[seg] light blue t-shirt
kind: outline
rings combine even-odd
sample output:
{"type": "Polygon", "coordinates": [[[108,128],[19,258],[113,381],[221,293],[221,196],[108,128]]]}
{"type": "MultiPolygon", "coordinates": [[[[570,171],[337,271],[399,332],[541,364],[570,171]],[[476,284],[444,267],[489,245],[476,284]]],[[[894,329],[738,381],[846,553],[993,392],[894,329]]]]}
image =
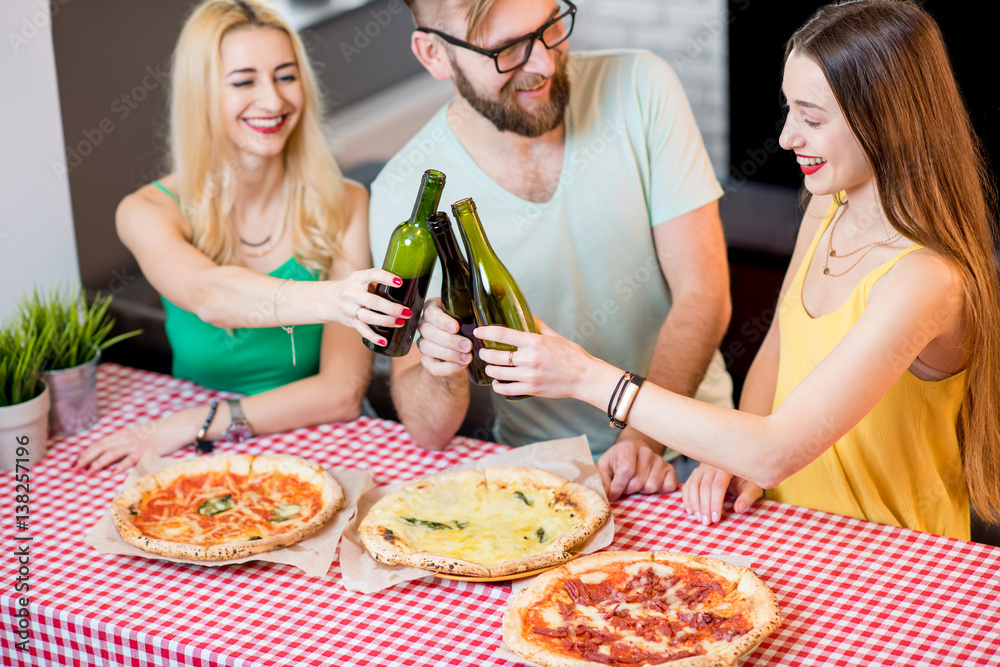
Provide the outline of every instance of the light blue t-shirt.
{"type": "MultiPolygon", "coordinates": [[[[523,200],[498,185],[481,170],[455,136],[446,119],[446,104],[387,165],[372,185],[370,229],[373,258],[382,258],[394,227],[410,216],[422,173],[427,167],[445,172],[447,180],[440,208],[450,212],[450,203],[466,197],[473,197],[492,247],[523,290],[533,314],[595,356],[627,370],[646,376],[660,329],[671,306],[671,293],[661,272],[651,228],[710,203],[722,195],[685,94],[673,70],[662,59],[646,51],[626,50],[569,54],[571,93],[566,115],[565,154],[559,184],[551,200],[543,204],[523,200]]],[[[493,394],[496,440],[515,447],[542,440],[586,434],[595,456],[612,446],[620,431],[610,428],[604,411],[571,399],[531,398],[509,402],[493,394]]],[[[696,398],[731,407],[732,382],[717,351],[696,398]]],[[[427,296],[440,294],[440,272],[437,268],[427,296]]]]}

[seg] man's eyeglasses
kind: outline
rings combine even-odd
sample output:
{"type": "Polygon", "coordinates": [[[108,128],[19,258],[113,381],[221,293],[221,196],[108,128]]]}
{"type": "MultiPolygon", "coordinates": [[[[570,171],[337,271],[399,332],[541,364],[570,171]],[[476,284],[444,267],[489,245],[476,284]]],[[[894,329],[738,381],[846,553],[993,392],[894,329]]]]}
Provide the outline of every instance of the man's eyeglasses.
{"type": "Polygon", "coordinates": [[[437,35],[450,44],[470,50],[488,57],[494,60],[498,73],[507,73],[524,65],[529,60],[535,40],[540,40],[547,49],[552,49],[566,40],[572,32],[577,6],[568,0],[561,0],[569,8],[533,32],[492,50],[487,50],[434,29],[417,26],[416,31],[437,35]]]}

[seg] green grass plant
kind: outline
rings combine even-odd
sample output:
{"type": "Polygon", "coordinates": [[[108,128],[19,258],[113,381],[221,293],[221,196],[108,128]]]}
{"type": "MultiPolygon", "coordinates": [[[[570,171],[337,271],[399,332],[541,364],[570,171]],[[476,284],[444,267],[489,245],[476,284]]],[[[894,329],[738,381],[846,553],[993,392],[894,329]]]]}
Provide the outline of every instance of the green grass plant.
{"type": "Polygon", "coordinates": [[[37,375],[41,365],[41,356],[38,352],[38,337],[17,323],[12,323],[0,328],[0,408],[26,402],[38,396],[44,390],[44,386],[37,375]]]}
{"type": "Polygon", "coordinates": [[[113,298],[109,293],[99,293],[88,303],[85,291],[81,288],[56,288],[47,293],[40,293],[36,288],[20,300],[15,316],[26,330],[38,340],[35,349],[41,360],[40,371],[64,370],[88,362],[96,356],[98,350],[103,350],[117,343],[142,333],[140,329],[108,338],[116,321],[107,314],[113,298]]]}

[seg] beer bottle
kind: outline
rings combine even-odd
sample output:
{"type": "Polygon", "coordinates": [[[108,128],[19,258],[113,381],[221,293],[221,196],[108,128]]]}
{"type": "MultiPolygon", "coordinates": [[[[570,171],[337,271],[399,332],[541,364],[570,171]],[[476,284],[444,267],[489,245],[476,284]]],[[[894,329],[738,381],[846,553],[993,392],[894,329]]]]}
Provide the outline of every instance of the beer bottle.
{"type": "MultiPolygon", "coordinates": [[[[459,222],[459,227],[469,260],[473,297],[477,318],[482,325],[498,325],[527,332],[538,333],[533,317],[526,299],[512,276],[494,252],[487,238],[473,200],[468,197],[452,204],[453,214],[459,222]]],[[[489,348],[511,351],[517,348],[509,345],[487,341],[483,343],[489,348]]],[[[509,400],[523,399],[527,396],[504,396],[509,400]]]]}
{"type": "Polygon", "coordinates": [[[444,311],[460,323],[460,333],[472,343],[471,353],[472,359],[467,367],[470,380],[481,385],[490,385],[493,379],[484,372],[486,364],[478,355],[483,343],[471,333],[478,325],[471,288],[469,266],[459,250],[448,215],[444,212],[436,212],[428,218],[427,225],[435,243],[442,270],[441,300],[444,311]]]}
{"type": "Polygon", "coordinates": [[[393,357],[403,356],[408,353],[418,326],[420,315],[436,257],[436,249],[426,225],[427,217],[437,210],[446,177],[439,171],[427,170],[423,175],[417,198],[410,218],[396,227],[390,239],[382,267],[402,279],[403,285],[398,287],[379,284],[374,293],[408,308],[414,313],[401,328],[371,326],[373,331],[388,342],[384,347],[363,338],[364,344],[373,351],[393,357]]]}

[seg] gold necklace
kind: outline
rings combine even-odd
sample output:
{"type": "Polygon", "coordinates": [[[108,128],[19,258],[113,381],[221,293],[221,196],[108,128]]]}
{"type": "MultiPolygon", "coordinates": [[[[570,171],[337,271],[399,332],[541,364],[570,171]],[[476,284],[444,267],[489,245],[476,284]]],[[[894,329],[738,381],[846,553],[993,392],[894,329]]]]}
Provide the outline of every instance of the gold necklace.
{"type": "Polygon", "coordinates": [[[836,217],[831,226],[830,234],[828,238],[828,247],[824,262],[823,274],[832,277],[838,277],[843,276],[859,264],[870,252],[879,247],[891,245],[897,241],[902,237],[901,233],[897,232],[883,240],[869,243],[848,253],[840,254],[833,248],[832,240],[836,225],[847,211],[847,204],[845,203],[844,213],[836,217]],[[852,265],[840,273],[832,273],[828,265],[830,257],[843,258],[849,257],[862,251],[865,251],[852,265]]]}

